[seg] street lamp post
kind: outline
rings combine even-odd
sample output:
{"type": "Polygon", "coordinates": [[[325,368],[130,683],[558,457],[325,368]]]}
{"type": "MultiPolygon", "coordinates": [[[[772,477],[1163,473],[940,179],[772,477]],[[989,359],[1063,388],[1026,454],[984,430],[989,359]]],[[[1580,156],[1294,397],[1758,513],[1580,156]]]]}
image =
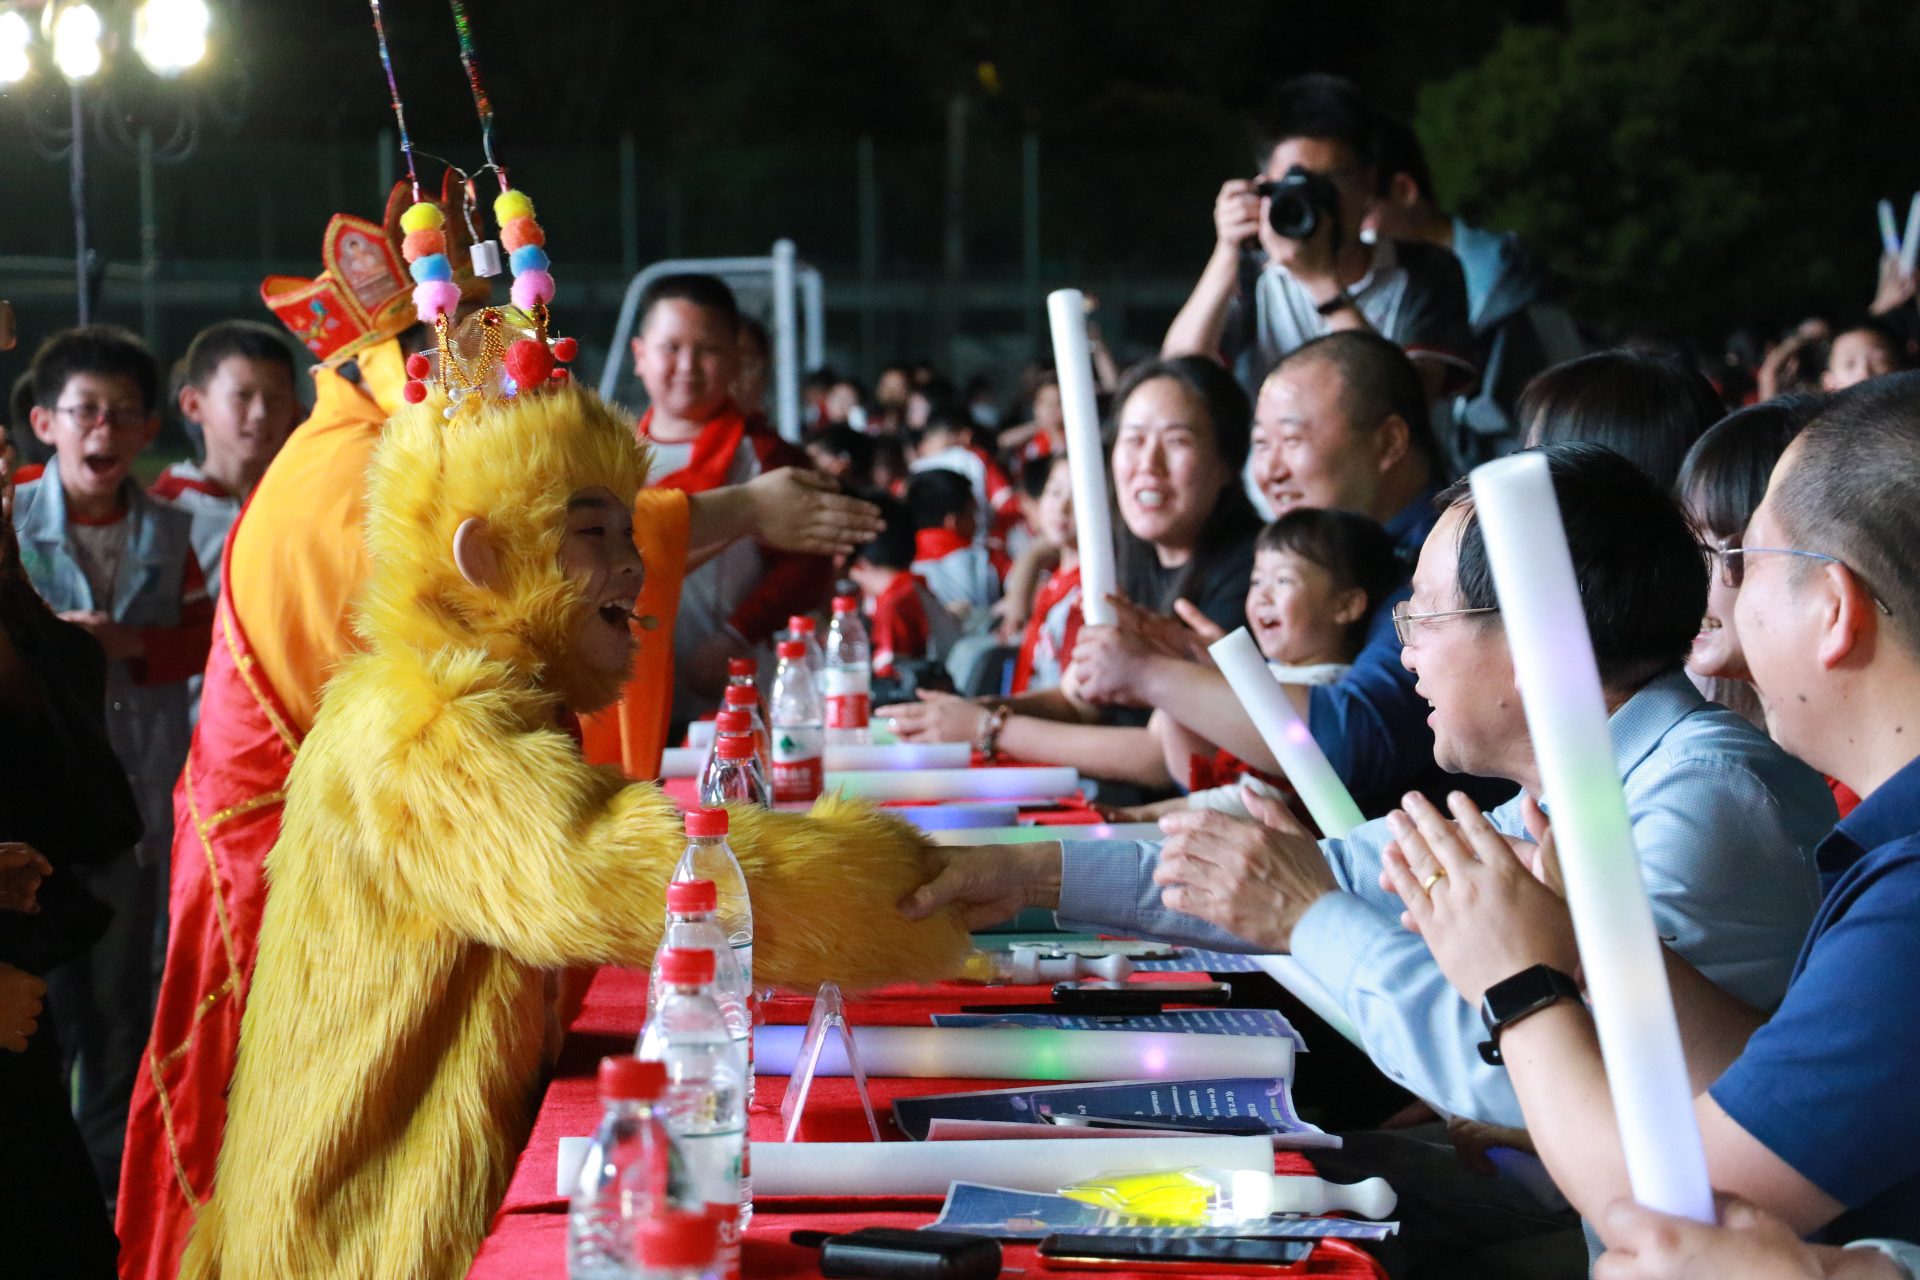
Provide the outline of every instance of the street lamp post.
{"type": "MultiPolygon", "coordinates": [[[[78,323],[91,322],[100,274],[90,242],[87,212],[86,109],[85,85],[102,69],[107,32],[97,10],[83,0],[49,0],[41,13],[41,34],[50,47],[51,61],[69,89],[70,135],[68,142],[69,184],[75,231],[75,274],[78,323]]],[[[134,12],[131,33],[133,47],[147,67],[161,77],[173,77],[200,62],[206,53],[210,15],[204,0],[144,0],[134,12]]],[[[17,9],[0,10],[0,87],[23,81],[33,70],[32,29],[17,9]]]]}

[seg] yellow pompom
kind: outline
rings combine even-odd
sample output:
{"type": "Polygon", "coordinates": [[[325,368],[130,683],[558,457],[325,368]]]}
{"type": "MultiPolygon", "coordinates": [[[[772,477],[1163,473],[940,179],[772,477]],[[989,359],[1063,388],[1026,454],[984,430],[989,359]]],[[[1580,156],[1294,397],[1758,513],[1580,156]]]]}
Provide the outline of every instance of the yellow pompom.
{"type": "Polygon", "coordinates": [[[496,222],[502,226],[516,218],[534,216],[534,207],[530,198],[517,189],[511,189],[496,197],[493,206],[496,222]]]}
{"type": "Polygon", "coordinates": [[[422,201],[411,205],[401,216],[400,222],[403,231],[412,232],[440,228],[444,223],[444,213],[436,204],[422,201]]]}

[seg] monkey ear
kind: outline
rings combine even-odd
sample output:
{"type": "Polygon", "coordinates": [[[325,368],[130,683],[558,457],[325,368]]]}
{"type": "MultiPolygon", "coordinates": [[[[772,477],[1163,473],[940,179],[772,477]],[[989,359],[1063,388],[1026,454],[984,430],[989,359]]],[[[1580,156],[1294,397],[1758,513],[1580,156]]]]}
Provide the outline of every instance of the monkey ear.
{"type": "Polygon", "coordinates": [[[501,569],[499,548],[486,519],[471,517],[461,522],[454,535],[452,549],[454,562],[461,575],[470,585],[483,590],[495,590],[500,586],[501,569]]]}

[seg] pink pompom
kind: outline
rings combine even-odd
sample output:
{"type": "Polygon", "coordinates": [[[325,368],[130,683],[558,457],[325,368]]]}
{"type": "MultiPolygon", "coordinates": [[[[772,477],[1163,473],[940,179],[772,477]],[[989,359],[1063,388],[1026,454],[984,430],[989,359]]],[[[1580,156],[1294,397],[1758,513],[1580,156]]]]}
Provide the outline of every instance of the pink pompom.
{"type": "Polygon", "coordinates": [[[444,232],[441,228],[430,228],[406,233],[402,246],[402,256],[410,263],[434,254],[443,254],[447,252],[447,244],[444,232]]]}
{"type": "Polygon", "coordinates": [[[443,315],[451,317],[460,302],[460,293],[458,285],[450,281],[428,281],[415,286],[412,295],[417,315],[421,322],[430,324],[443,315]]]}
{"type": "Polygon", "coordinates": [[[544,232],[532,217],[522,217],[510,220],[501,230],[501,243],[509,251],[530,245],[543,246],[545,242],[544,232]]]}
{"type": "Polygon", "coordinates": [[[548,271],[538,269],[519,273],[513,280],[511,291],[513,304],[523,310],[529,310],[535,305],[550,302],[554,295],[554,280],[548,271]]]}
{"type": "Polygon", "coordinates": [[[544,344],[532,339],[519,339],[508,348],[505,358],[506,369],[521,388],[534,388],[546,380],[554,365],[553,357],[544,344]]]}

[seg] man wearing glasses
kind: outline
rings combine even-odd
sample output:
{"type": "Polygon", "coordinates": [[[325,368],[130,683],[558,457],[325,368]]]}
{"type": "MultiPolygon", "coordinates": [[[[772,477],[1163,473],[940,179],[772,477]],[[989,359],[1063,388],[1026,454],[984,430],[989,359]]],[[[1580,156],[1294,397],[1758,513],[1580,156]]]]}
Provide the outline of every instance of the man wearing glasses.
{"type": "MultiPolygon", "coordinates": [[[[1656,922],[1673,949],[1739,1002],[1761,1010],[1778,1004],[1819,895],[1810,852],[1834,821],[1833,799],[1821,778],[1740,717],[1701,698],[1682,669],[1706,599],[1706,569],[1699,545],[1676,504],[1631,463],[1598,446],[1568,443],[1546,447],[1611,716],[1610,729],[1656,922]]],[[[1385,818],[1365,823],[1341,840],[1316,841],[1286,815],[1263,806],[1266,824],[1195,812],[1163,818],[1164,843],[1094,841],[946,852],[942,874],[908,900],[910,913],[954,902],[982,909],[1012,901],[1058,909],[1062,922],[1239,951],[1288,952],[1336,998],[1379,1069],[1445,1113],[1497,1125],[1519,1126],[1521,1111],[1505,1072],[1479,1050],[1489,1037],[1480,1012],[1454,994],[1423,939],[1401,927],[1401,902],[1380,885],[1383,854],[1395,837],[1385,818]]],[[[1421,553],[1410,600],[1394,614],[1419,694],[1430,704],[1436,761],[1448,770],[1510,779],[1526,793],[1487,814],[1495,829],[1533,856],[1540,785],[1487,560],[1464,482],[1441,496],[1446,509],[1421,553]]]]}
{"type": "Polygon", "coordinates": [[[1375,117],[1350,83],[1336,76],[1310,74],[1280,84],[1263,120],[1259,179],[1232,179],[1222,186],[1214,207],[1216,246],[1194,290],[1167,332],[1162,356],[1198,354],[1220,359],[1232,368],[1252,398],[1279,358],[1314,338],[1347,328],[1376,331],[1405,349],[1420,367],[1428,399],[1465,388],[1473,380],[1472,341],[1463,271],[1450,251],[1417,241],[1362,240],[1360,234],[1376,198],[1375,117]],[[1317,211],[1307,234],[1284,235],[1290,192],[1298,190],[1317,211]],[[1309,178],[1306,189],[1286,185],[1290,173],[1309,178]]]}

